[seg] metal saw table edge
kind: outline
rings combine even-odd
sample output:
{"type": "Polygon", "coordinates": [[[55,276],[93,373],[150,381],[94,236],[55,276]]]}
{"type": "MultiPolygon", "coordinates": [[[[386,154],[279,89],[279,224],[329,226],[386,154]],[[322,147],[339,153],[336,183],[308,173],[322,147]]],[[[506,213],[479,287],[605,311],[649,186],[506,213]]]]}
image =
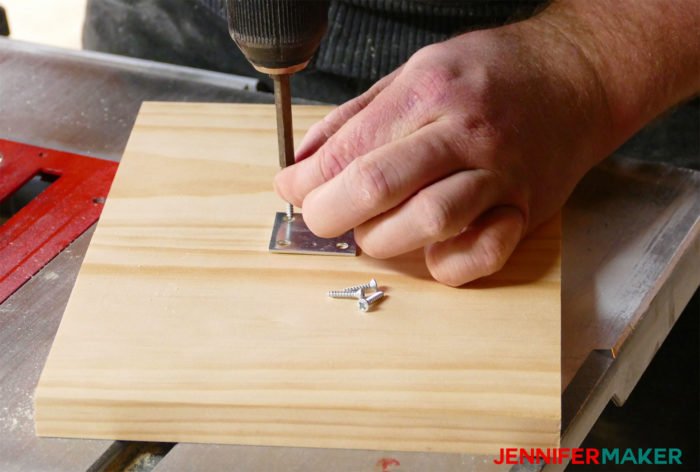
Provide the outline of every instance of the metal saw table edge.
{"type": "MultiPolygon", "coordinates": [[[[28,446],[46,459],[33,464],[35,470],[74,470],[90,466],[114,444],[107,441],[33,439],[26,443],[27,424],[32,425],[32,412],[26,409],[45,359],[92,231],[90,229],[0,307],[0,315],[15,314],[12,325],[0,317],[0,341],[10,337],[8,330],[26,333],[11,340],[10,348],[3,354],[13,366],[0,371],[0,392],[11,399],[0,407],[15,406],[22,415],[19,425],[13,422],[18,417],[9,415],[0,424],[0,464],[4,470],[24,470],[16,468],[33,463],[11,457],[13,452],[28,446]],[[52,307],[44,306],[44,319],[27,319],[29,314],[18,303],[40,303],[42,292],[54,302],[52,307]],[[11,383],[11,375],[22,372],[27,382],[24,386],[11,383]]],[[[593,351],[563,393],[564,424],[562,447],[573,447],[581,442],[611,397],[622,401],[628,396],[700,281],[700,274],[688,277],[689,268],[700,266],[700,223],[696,220],[651,292],[635,310],[636,326],[625,335],[612,356],[611,350],[593,351]]],[[[162,80],[174,84],[170,93],[180,99],[222,101],[242,101],[232,92],[251,87],[251,82],[226,75],[89,52],[74,52],[0,39],[0,63],[20,62],[37,71],[48,61],[57,69],[48,73],[59,73],[62,63],[88,64],[104,71],[104,77],[142,74],[150,85],[128,84],[141,92],[131,97],[128,106],[115,110],[105,124],[119,124],[110,141],[99,148],[95,139],[80,139],[80,130],[86,123],[82,116],[72,121],[66,117],[77,98],[48,113],[63,113],[62,132],[47,132],[49,123],[41,122],[32,127],[18,127],[7,119],[14,103],[1,104],[0,132],[3,137],[116,160],[123,149],[141,99],[162,99],[163,91],[155,92],[152,84],[162,80]],[[177,89],[188,83],[210,89],[198,95],[194,92],[182,93],[177,89]],[[221,98],[229,90],[230,96],[221,98]]],[[[174,470],[187,464],[193,466],[204,458],[212,465],[236,464],[276,457],[288,467],[299,459],[307,470],[324,470],[331,462],[344,471],[344,465],[372,467],[374,459],[385,455],[363,451],[331,450],[322,451],[293,448],[260,448],[230,446],[179,444],[156,466],[156,470],[174,470]]],[[[407,465],[423,463],[427,466],[451,465],[488,470],[493,468],[489,458],[477,456],[416,453],[400,453],[407,465]]],[[[240,92],[244,100],[270,102],[272,97],[240,92]]],[[[57,89],[44,95],[56,98],[61,96],[57,89]]],[[[93,93],[102,92],[97,79],[93,93]]],[[[694,178],[700,190],[700,179],[696,172],[694,178]]],[[[24,97],[20,94],[14,100],[19,103],[24,97]]]]}

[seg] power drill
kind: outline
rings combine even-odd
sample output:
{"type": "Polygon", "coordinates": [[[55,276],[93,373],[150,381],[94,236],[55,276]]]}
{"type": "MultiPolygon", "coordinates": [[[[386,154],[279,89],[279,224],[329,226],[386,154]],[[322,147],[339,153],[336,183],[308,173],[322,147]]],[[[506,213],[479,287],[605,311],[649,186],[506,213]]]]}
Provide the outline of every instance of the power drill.
{"type": "MultiPolygon", "coordinates": [[[[294,164],[294,150],[291,106],[290,75],[304,69],[318,48],[327,28],[328,18],[329,0],[227,0],[229,30],[232,37],[245,56],[258,71],[270,75],[273,80],[277,119],[279,162],[281,169],[294,164]]],[[[293,206],[289,204],[286,216],[291,219],[293,215],[293,206]]]]}

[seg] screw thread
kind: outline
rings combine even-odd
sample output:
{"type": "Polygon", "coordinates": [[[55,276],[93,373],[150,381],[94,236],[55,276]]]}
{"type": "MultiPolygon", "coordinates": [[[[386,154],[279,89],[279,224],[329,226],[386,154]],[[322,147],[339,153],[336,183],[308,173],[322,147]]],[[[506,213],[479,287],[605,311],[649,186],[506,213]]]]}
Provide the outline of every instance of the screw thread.
{"type": "Polygon", "coordinates": [[[364,298],[364,290],[360,288],[353,291],[339,290],[329,291],[328,296],[332,298],[357,299],[361,299],[364,298]]]}
{"type": "Polygon", "coordinates": [[[349,292],[354,292],[360,289],[367,290],[376,290],[378,286],[376,279],[372,278],[369,282],[364,284],[348,287],[342,290],[342,291],[349,292]]]}

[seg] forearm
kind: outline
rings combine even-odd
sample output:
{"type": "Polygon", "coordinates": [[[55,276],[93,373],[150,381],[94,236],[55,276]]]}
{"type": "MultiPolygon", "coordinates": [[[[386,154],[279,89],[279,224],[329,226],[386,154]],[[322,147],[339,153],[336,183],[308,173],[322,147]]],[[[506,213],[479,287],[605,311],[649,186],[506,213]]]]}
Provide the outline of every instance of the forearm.
{"type": "Polygon", "coordinates": [[[576,44],[597,75],[605,94],[612,127],[610,137],[612,146],[617,146],[655,117],[670,107],[698,93],[700,88],[700,0],[560,0],[555,2],[535,19],[551,26],[570,42],[576,44]]]}

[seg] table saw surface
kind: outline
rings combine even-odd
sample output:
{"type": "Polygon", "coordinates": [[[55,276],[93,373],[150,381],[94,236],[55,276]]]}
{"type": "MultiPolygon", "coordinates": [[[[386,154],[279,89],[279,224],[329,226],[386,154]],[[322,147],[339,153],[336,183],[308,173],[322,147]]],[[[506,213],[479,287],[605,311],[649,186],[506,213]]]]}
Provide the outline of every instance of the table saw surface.
{"type": "MultiPolygon", "coordinates": [[[[624,402],[700,282],[700,173],[616,156],[594,169],[579,185],[564,211],[562,290],[562,446],[578,446],[611,398],[624,402]]],[[[403,470],[498,470],[489,457],[453,454],[376,452],[347,450],[177,444],[165,445],[84,440],[37,439],[33,431],[32,396],[91,235],[89,230],[0,306],[0,470],[79,470],[123,463],[145,451],[142,470],[224,469],[251,470],[326,470],[331,463],[334,470],[391,470],[397,460],[403,470]]],[[[120,158],[142,100],[272,103],[272,96],[244,90],[255,86],[253,81],[220,74],[93,53],[63,51],[0,38],[0,138],[114,160],[120,158]]],[[[691,154],[699,152],[691,139],[691,154]]]]}

